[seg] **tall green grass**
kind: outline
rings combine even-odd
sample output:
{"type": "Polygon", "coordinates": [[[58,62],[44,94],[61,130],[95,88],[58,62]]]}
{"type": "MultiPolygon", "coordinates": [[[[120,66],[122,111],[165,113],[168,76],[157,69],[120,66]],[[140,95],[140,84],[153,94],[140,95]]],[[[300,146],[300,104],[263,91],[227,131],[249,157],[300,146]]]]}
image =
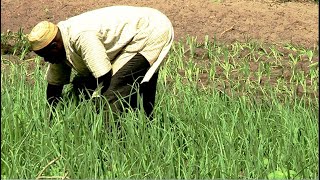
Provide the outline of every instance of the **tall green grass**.
{"type": "Polygon", "coordinates": [[[185,42],[175,42],[166,62],[160,73],[155,111],[155,117],[152,122],[148,121],[142,111],[134,112],[130,111],[117,119],[111,117],[106,124],[106,117],[104,113],[96,114],[90,101],[77,105],[71,101],[62,102],[54,115],[54,119],[49,125],[45,91],[46,83],[44,79],[45,68],[40,64],[41,58],[34,58],[35,66],[31,66],[30,61],[16,64],[2,58],[1,93],[1,178],[19,179],[30,178],[102,178],[135,178],[202,179],[221,178],[225,179],[244,178],[283,178],[287,179],[298,178],[318,179],[318,97],[314,95],[318,93],[318,78],[317,49],[306,49],[296,46],[288,45],[283,47],[265,46],[256,42],[235,43],[227,45],[219,43],[206,38],[202,44],[192,37],[188,37],[185,42]],[[296,65],[302,62],[309,63],[308,70],[296,65]],[[285,71],[286,77],[278,69],[285,71]],[[117,123],[122,124],[117,130],[117,123]],[[298,85],[302,91],[297,90],[298,85]]]}

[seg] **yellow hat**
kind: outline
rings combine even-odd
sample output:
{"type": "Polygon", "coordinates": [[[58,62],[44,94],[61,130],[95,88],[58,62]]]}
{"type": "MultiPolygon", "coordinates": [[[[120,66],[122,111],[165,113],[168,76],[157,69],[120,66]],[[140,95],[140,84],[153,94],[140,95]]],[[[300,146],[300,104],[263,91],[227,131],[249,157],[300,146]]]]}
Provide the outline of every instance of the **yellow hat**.
{"type": "Polygon", "coordinates": [[[38,50],[39,50],[47,46],[55,37],[57,33],[58,29],[58,27],[54,24],[50,22],[46,21],[42,21],[36,25],[32,30],[28,36],[28,39],[30,43],[31,47],[31,49],[35,51],[38,50]]]}

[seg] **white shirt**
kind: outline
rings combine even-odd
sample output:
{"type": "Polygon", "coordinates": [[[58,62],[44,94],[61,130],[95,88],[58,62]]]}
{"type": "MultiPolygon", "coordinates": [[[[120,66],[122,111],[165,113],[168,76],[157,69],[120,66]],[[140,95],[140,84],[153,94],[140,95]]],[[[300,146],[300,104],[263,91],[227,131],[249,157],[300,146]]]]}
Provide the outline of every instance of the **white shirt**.
{"type": "Polygon", "coordinates": [[[67,57],[66,63],[54,64],[49,64],[46,76],[48,83],[56,85],[63,85],[69,83],[70,79],[70,67],[80,74],[85,76],[91,73],[96,79],[108,73],[112,69],[113,75],[134,56],[138,53],[142,54],[149,62],[151,66],[144,78],[141,82],[148,82],[154,73],[158,70],[169,50],[172,44],[174,36],[173,28],[169,19],[159,11],[155,9],[144,7],[122,6],[111,6],[87,12],[62,21],[57,24],[61,32],[67,57]]]}

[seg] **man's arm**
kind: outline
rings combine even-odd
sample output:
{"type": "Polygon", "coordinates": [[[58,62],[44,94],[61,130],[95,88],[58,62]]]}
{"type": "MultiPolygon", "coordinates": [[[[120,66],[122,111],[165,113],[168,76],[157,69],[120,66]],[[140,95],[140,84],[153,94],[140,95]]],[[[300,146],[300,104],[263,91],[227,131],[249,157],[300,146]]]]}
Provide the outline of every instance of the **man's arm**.
{"type": "Polygon", "coordinates": [[[112,70],[112,65],[110,61],[110,58],[107,53],[106,48],[103,43],[99,38],[96,33],[94,33],[90,31],[87,32],[83,32],[78,38],[75,42],[74,46],[76,50],[76,51],[81,52],[80,56],[87,67],[95,78],[99,78],[105,75],[112,70]]]}
{"type": "Polygon", "coordinates": [[[87,67],[92,74],[97,80],[97,88],[93,94],[93,97],[98,97],[99,95],[103,95],[107,90],[109,88],[112,75],[112,65],[110,61],[110,58],[107,53],[106,48],[100,38],[97,34],[91,31],[87,31],[82,33],[81,34],[75,42],[74,46],[77,51],[82,53],[80,55],[82,58],[87,67]]]}

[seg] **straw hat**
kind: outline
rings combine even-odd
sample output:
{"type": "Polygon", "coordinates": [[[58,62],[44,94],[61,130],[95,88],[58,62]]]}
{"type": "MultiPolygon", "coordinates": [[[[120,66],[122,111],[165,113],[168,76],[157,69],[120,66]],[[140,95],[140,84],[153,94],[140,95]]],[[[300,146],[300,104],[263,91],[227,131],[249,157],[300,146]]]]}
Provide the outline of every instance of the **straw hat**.
{"type": "Polygon", "coordinates": [[[28,39],[30,43],[31,47],[31,49],[35,51],[38,50],[39,50],[47,46],[55,37],[57,33],[58,29],[58,27],[54,24],[50,22],[46,21],[41,21],[34,27],[28,36],[28,39]]]}

